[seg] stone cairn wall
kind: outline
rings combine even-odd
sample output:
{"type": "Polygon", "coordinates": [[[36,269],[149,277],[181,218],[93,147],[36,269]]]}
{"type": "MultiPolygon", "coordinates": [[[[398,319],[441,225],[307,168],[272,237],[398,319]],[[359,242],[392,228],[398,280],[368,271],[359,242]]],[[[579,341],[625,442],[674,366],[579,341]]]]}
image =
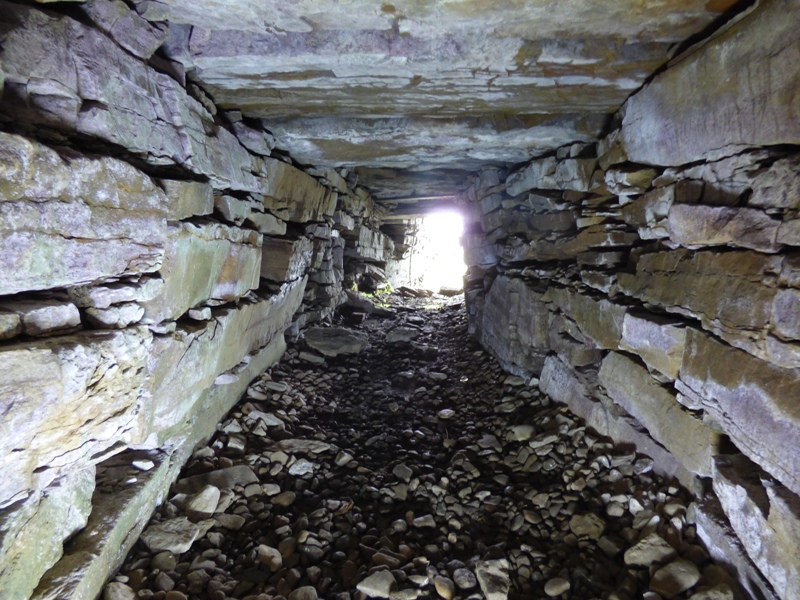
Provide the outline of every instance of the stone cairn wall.
{"type": "Polygon", "coordinates": [[[573,144],[510,171],[487,167],[473,181],[466,208],[471,225],[463,238],[468,265],[467,302],[472,330],[510,372],[532,378],[551,397],[566,404],[599,431],[650,455],[661,472],[677,478],[697,494],[693,519],[716,559],[728,562],[755,598],[800,599],[800,172],[800,38],[789,30],[782,4],[775,1],[672,64],[625,104],[606,136],[595,144],[573,144]]]}
{"type": "Polygon", "coordinates": [[[87,1],[63,14],[0,1],[0,351],[0,598],[95,598],[108,575],[117,568],[192,449],[212,432],[252,379],[280,357],[285,349],[284,334],[325,318],[344,300],[345,262],[354,272],[362,262],[380,270],[393,260],[394,243],[379,230],[381,212],[365,190],[348,184],[342,171],[298,168],[275,151],[272,137],[234,112],[222,113],[184,74],[180,65],[161,58],[155,51],[173,36],[166,25],[149,23],[120,1],[87,1]]]}

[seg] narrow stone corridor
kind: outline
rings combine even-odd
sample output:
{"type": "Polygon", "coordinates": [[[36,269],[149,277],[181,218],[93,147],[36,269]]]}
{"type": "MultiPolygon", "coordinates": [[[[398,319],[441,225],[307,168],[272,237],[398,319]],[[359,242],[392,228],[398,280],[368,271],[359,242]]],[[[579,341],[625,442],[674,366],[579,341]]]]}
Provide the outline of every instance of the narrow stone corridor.
{"type": "Polygon", "coordinates": [[[650,458],[616,446],[586,428],[565,406],[551,403],[532,381],[509,375],[468,334],[463,298],[413,299],[389,296],[387,317],[349,318],[341,329],[310,329],[273,368],[250,386],[244,398],[220,424],[209,445],[196,451],[114,580],[105,588],[105,600],[154,599],[265,600],[467,598],[495,600],[551,597],[577,599],[685,598],[715,600],[738,598],[737,587],[726,571],[712,563],[696,537],[690,493],[654,475],[650,458]],[[319,331],[335,334],[325,336],[325,353],[350,352],[324,358],[306,343],[319,331]]]}

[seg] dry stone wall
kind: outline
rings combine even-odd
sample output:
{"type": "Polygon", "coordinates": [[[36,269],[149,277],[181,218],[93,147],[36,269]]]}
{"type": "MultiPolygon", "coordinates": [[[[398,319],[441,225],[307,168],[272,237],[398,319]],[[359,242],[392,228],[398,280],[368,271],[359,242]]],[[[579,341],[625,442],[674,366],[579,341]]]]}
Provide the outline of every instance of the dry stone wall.
{"type": "Polygon", "coordinates": [[[290,158],[271,155],[274,142],[268,132],[251,128],[236,112],[220,113],[200,88],[188,81],[180,66],[155,53],[169,36],[168,24],[147,22],[121,1],[89,0],[70,11],[54,11],[0,1],[0,83],[0,277],[0,596],[4,598],[94,598],[122,559],[195,446],[206,439],[253,379],[280,358],[285,348],[284,334],[325,318],[345,299],[345,255],[356,271],[361,262],[384,266],[393,257],[391,240],[379,230],[381,213],[365,190],[347,183],[345,171],[296,167],[290,158]]]}
{"type": "Polygon", "coordinates": [[[658,469],[681,480],[697,494],[694,518],[713,554],[730,565],[756,598],[798,598],[800,503],[800,298],[798,216],[800,205],[800,143],[796,115],[800,85],[800,63],[785,58],[800,51],[798,36],[787,32],[786,11],[797,10],[791,1],[764,4],[745,19],[679,59],[626,103],[608,134],[595,144],[575,144],[511,170],[486,168],[474,178],[466,208],[472,223],[463,239],[468,264],[467,301],[474,335],[514,373],[531,378],[554,399],[567,403],[593,427],[652,456],[658,469]]]}

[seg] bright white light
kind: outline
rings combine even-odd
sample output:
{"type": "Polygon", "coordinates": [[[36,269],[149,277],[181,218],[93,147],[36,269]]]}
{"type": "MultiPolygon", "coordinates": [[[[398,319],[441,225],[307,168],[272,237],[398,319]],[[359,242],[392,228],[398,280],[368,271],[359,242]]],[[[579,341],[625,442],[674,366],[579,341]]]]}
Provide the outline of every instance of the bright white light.
{"type": "Polygon", "coordinates": [[[414,249],[411,261],[411,271],[412,279],[420,278],[420,287],[436,291],[442,287],[461,288],[463,284],[462,278],[466,270],[466,266],[463,260],[463,250],[459,241],[463,230],[463,219],[461,214],[453,211],[440,211],[428,215],[422,219],[417,236],[417,245],[414,249]]]}

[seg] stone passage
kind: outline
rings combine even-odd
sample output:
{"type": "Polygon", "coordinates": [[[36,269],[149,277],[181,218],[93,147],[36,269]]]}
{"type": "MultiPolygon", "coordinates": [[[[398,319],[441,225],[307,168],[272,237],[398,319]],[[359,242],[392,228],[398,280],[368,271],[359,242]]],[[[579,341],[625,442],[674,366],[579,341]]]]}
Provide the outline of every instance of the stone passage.
{"type": "MultiPolygon", "coordinates": [[[[500,597],[550,594],[613,600],[679,597],[800,600],[800,71],[799,0],[161,0],[0,0],[0,600],[96,600],[137,543],[125,573],[139,598],[298,596],[369,592],[500,597]],[[407,285],[419,216],[446,205],[464,214],[464,319],[455,311],[415,323],[410,308],[391,313],[358,294],[407,285]],[[742,586],[713,589],[723,579],[698,544],[742,586]],[[448,317],[458,326],[436,343],[429,328],[448,317]],[[531,386],[507,383],[493,361],[531,386]],[[563,402],[594,434],[551,401],[563,402]],[[156,510],[156,528],[137,541],[156,510]]],[[[118,584],[108,593],[131,597],[118,584]]]]}
{"type": "MultiPolygon", "coordinates": [[[[250,385],[244,398],[220,424],[211,442],[194,453],[115,579],[105,590],[105,599],[297,600],[382,598],[401,599],[653,598],[732,599],[739,591],[728,572],[713,563],[697,537],[691,494],[652,472],[653,459],[601,437],[563,405],[552,403],[531,381],[505,373],[497,362],[466,336],[466,317],[461,297],[432,308],[394,298],[394,317],[370,318],[355,328],[310,329],[305,340],[291,346],[284,360],[250,385]]],[[[136,466],[120,473],[110,469],[99,474],[100,481],[116,478],[118,489],[124,490],[136,466]]]]}

